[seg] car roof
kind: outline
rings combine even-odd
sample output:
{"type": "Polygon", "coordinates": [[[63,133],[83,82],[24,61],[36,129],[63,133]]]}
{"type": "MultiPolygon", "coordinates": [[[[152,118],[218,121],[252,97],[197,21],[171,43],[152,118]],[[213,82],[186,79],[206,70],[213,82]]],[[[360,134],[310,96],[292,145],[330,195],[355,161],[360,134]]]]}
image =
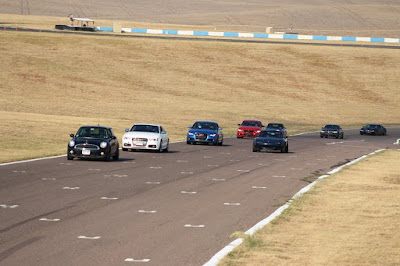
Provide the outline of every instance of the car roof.
{"type": "Polygon", "coordinates": [[[368,124],[365,126],[382,126],[379,124],[368,124]]]}
{"type": "Polygon", "coordinates": [[[136,123],[132,126],[138,125],[142,125],[155,126],[162,126],[158,124],[143,123],[136,123]]]}
{"type": "Polygon", "coordinates": [[[339,125],[335,124],[328,124],[324,126],[327,127],[332,127],[330,126],[341,127],[339,125]]]}
{"type": "Polygon", "coordinates": [[[197,121],[194,123],[212,123],[219,124],[217,122],[213,121],[197,121]]]}
{"type": "Polygon", "coordinates": [[[101,128],[112,129],[112,128],[107,126],[103,126],[97,125],[98,126],[88,125],[83,125],[85,126],[81,126],[80,128],[85,127],[97,128],[101,128]]]}
{"type": "Polygon", "coordinates": [[[243,122],[262,122],[259,120],[243,120],[243,122]]]}

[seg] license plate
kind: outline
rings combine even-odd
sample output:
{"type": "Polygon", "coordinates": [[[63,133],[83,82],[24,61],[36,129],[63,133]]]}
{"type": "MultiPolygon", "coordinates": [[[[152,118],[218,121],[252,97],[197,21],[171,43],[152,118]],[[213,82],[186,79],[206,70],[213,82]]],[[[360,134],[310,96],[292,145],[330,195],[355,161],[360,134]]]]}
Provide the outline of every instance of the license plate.
{"type": "Polygon", "coordinates": [[[137,141],[133,143],[135,146],[145,146],[145,142],[141,141],[137,141]]]}
{"type": "Polygon", "coordinates": [[[82,150],[82,155],[90,155],[90,150],[86,149],[82,150]]]}

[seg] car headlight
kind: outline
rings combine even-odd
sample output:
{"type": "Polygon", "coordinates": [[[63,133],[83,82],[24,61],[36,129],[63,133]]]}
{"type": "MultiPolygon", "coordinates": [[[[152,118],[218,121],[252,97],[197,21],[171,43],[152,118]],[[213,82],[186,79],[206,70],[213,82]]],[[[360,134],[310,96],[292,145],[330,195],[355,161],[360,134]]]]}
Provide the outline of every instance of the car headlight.
{"type": "Polygon", "coordinates": [[[338,131],[333,131],[333,133],[338,133],[338,131]]]}
{"type": "Polygon", "coordinates": [[[107,147],[107,142],[101,142],[100,145],[100,147],[104,149],[105,148],[107,147]]]}
{"type": "Polygon", "coordinates": [[[75,145],[75,141],[74,140],[70,140],[69,142],[69,146],[72,147],[76,146],[75,145]]]}
{"type": "Polygon", "coordinates": [[[158,138],[150,138],[147,140],[152,141],[158,141],[158,138]]]}
{"type": "Polygon", "coordinates": [[[186,133],[191,136],[193,136],[195,134],[191,132],[186,133]]]}
{"type": "Polygon", "coordinates": [[[238,130],[239,132],[243,132],[245,130],[239,129],[238,130]]]}
{"type": "Polygon", "coordinates": [[[260,131],[262,130],[258,130],[254,132],[259,133],[262,132],[260,131]]]}
{"type": "Polygon", "coordinates": [[[217,136],[215,135],[217,134],[211,134],[208,136],[213,137],[217,136]]]}
{"type": "Polygon", "coordinates": [[[320,133],[324,133],[324,131],[320,131],[320,133]]]}

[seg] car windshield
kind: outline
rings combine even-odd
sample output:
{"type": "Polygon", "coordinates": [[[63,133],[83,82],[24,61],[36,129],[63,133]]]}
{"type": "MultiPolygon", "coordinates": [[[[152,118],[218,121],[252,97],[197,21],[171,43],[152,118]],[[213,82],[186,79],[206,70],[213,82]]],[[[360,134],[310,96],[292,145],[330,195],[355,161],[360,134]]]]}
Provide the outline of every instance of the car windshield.
{"type": "Polygon", "coordinates": [[[284,128],[283,124],[269,123],[271,124],[268,124],[267,128],[284,129],[282,128],[284,128]]]}
{"type": "Polygon", "coordinates": [[[259,137],[268,137],[277,138],[281,138],[283,137],[283,133],[279,131],[261,131],[259,135],[259,137]]]}
{"type": "Polygon", "coordinates": [[[325,128],[328,129],[338,129],[341,128],[337,125],[326,125],[325,128]]]}
{"type": "Polygon", "coordinates": [[[76,138],[100,138],[105,139],[109,138],[108,132],[106,128],[92,127],[81,127],[76,134],[76,138]]]}
{"type": "Polygon", "coordinates": [[[206,122],[196,122],[193,126],[192,128],[195,129],[209,129],[214,130],[218,129],[218,125],[216,123],[206,122]]]}
{"type": "Polygon", "coordinates": [[[130,131],[141,132],[146,132],[159,133],[159,128],[158,126],[150,125],[134,125],[131,129],[130,131]]]}
{"type": "Polygon", "coordinates": [[[368,125],[367,128],[374,129],[375,129],[379,126],[377,125],[368,125]]]}
{"type": "Polygon", "coordinates": [[[242,124],[242,126],[250,126],[257,127],[261,127],[261,122],[253,121],[243,121],[242,124]]]}

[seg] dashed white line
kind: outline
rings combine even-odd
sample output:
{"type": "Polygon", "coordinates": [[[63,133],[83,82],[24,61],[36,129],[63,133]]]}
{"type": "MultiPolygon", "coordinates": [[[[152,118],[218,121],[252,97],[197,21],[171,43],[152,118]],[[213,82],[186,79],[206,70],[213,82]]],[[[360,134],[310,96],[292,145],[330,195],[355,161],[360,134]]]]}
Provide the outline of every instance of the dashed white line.
{"type": "Polygon", "coordinates": [[[138,213],[142,213],[153,214],[157,212],[156,210],[152,210],[148,211],[144,210],[139,210],[138,213]]]}
{"type": "Polygon", "coordinates": [[[146,184],[157,185],[161,184],[161,182],[152,182],[148,181],[147,183],[146,181],[146,184]]]}
{"type": "Polygon", "coordinates": [[[197,194],[197,192],[193,191],[181,191],[181,194],[197,194]]]}
{"type": "Polygon", "coordinates": [[[284,178],[287,176],[283,175],[279,176],[280,175],[274,175],[271,177],[278,178],[284,178]]]}
{"type": "Polygon", "coordinates": [[[238,203],[224,203],[225,206],[239,206],[242,204],[238,203]]]}
{"type": "Polygon", "coordinates": [[[220,165],[208,165],[208,167],[218,167],[220,165]]]}
{"type": "Polygon", "coordinates": [[[210,156],[205,156],[203,158],[208,159],[215,158],[210,156]]]}
{"type": "Polygon", "coordinates": [[[87,170],[92,171],[101,171],[101,169],[95,168],[97,169],[93,169],[91,168],[87,170]]]}
{"type": "Polygon", "coordinates": [[[240,170],[240,169],[236,171],[241,172],[245,172],[246,173],[252,171],[250,170],[240,170]]]}
{"type": "Polygon", "coordinates": [[[185,160],[178,160],[175,162],[182,163],[187,163],[189,161],[185,160]]]}
{"type": "Polygon", "coordinates": [[[148,168],[152,169],[160,169],[163,167],[155,166],[152,166],[148,168]]]}
{"type": "Polygon", "coordinates": [[[101,238],[101,236],[87,237],[89,236],[79,236],[76,238],[81,239],[96,240],[101,238]]]}
{"type": "Polygon", "coordinates": [[[270,164],[262,163],[257,164],[260,166],[268,166],[270,164]]]}
{"type": "Polygon", "coordinates": [[[197,225],[185,224],[184,227],[193,228],[203,228],[206,226],[204,225],[197,225]]]}
{"type": "Polygon", "coordinates": [[[55,178],[43,178],[40,180],[47,181],[54,181],[57,179],[55,178]]]}
{"type": "Polygon", "coordinates": [[[179,172],[182,174],[193,174],[193,172],[179,172]]]}
{"type": "Polygon", "coordinates": [[[112,176],[117,177],[126,177],[129,175],[123,175],[115,174],[112,176]]]}
{"type": "Polygon", "coordinates": [[[11,205],[1,204],[0,207],[3,208],[10,208],[11,209],[16,208],[20,205],[11,205]]]}
{"type": "Polygon", "coordinates": [[[41,221],[54,222],[60,221],[61,220],[57,218],[55,219],[41,218],[39,220],[41,221]]]}
{"type": "Polygon", "coordinates": [[[268,187],[260,186],[252,186],[253,189],[265,189],[268,187]]]}
{"type": "Polygon", "coordinates": [[[116,200],[119,198],[111,198],[105,197],[101,197],[102,200],[116,200]]]}
{"type": "Polygon", "coordinates": [[[220,154],[228,155],[232,153],[229,152],[221,152],[220,154]]]}
{"type": "Polygon", "coordinates": [[[11,172],[16,173],[25,173],[27,172],[23,170],[19,171],[21,170],[14,170],[11,172]]]}
{"type": "Polygon", "coordinates": [[[123,261],[128,262],[142,262],[146,263],[150,261],[150,259],[137,259],[131,258],[127,258],[123,261]]]}
{"type": "Polygon", "coordinates": [[[64,187],[61,189],[66,190],[77,190],[81,188],[79,187],[64,187]]]}
{"type": "Polygon", "coordinates": [[[125,164],[132,163],[130,164],[135,164],[137,162],[122,162],[125,164]]]}
{"type": "Polygon", "coordinates": [[[226,181],[226,179],[223,179],[213,178],[212,181],[226,181]]]}

